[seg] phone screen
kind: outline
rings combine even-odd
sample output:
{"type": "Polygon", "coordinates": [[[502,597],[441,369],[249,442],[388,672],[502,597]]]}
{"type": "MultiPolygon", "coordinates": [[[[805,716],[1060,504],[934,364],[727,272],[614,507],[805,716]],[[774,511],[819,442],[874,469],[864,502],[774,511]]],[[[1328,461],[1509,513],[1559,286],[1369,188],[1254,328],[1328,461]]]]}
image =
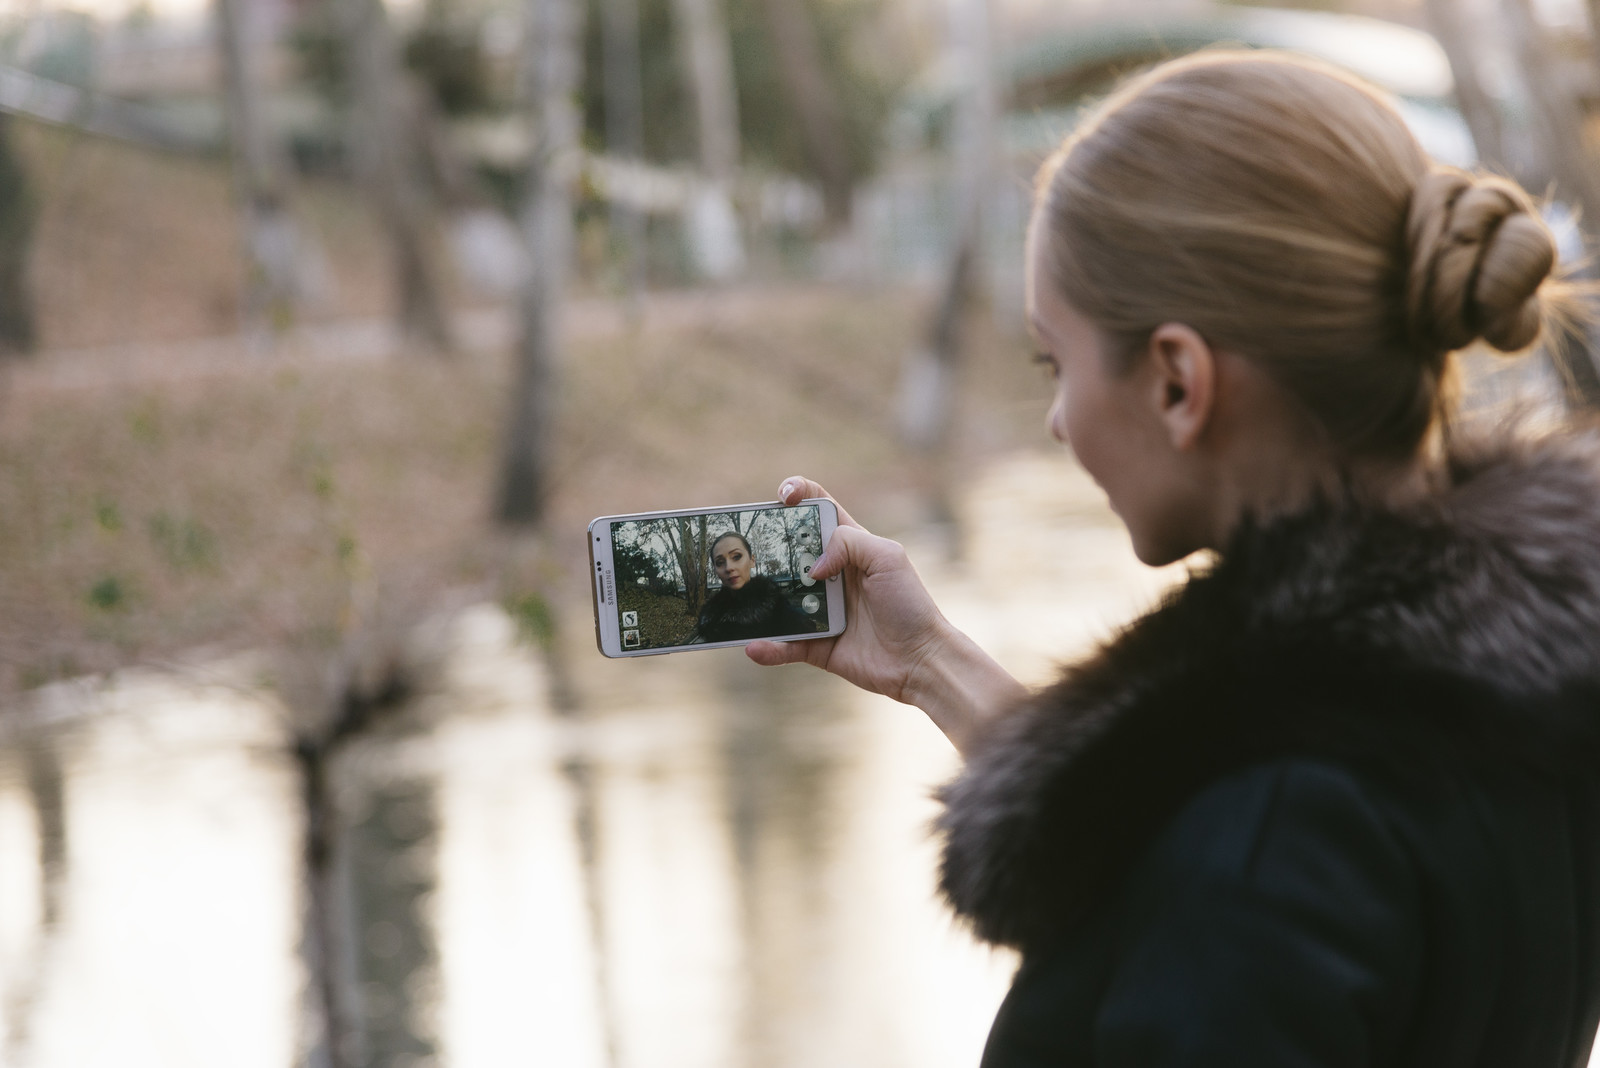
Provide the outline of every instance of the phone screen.
{"type": "Polygon", "coordinates": [[[810,568],[823,549],[822,517],[816,503],[789,507],[754,507],[730,511],[618,518],[608,523],[616,593],[613,605],[623,653],[829,633],[829,594],[824,584],[811,577],[810,568]]]}

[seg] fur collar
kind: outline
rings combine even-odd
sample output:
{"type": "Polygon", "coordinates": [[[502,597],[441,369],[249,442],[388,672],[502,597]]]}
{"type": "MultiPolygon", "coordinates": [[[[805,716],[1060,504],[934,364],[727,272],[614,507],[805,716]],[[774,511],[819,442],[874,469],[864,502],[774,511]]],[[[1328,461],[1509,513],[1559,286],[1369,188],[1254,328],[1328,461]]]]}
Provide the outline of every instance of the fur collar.
{"type": "Polygon", "coordinates": [[[703,626],[722,626],[747,627],[757,625],[767,620],[785,604],[781,591],[772,581],[764,576],[751,576],[739,590],[724,586],[707,601],[702,613],[703,626]]]}
{"type": "Polygon", "coordinates": [[[1456,451],[1438,493],[1401,511],[1328,504],[1271,524],[1246,526],[1217,560],[996,726],[960,776],[944,790],[942,891],[986,940],[1025,947],[1069,929],[1103,898],[1182,803],[1219,775],[1274,756],[1302,753],[1407,770],[1441,761],[1524,762],[1547,774],[1600,758],[1600,440],[1582,435],[1456,451]]]}

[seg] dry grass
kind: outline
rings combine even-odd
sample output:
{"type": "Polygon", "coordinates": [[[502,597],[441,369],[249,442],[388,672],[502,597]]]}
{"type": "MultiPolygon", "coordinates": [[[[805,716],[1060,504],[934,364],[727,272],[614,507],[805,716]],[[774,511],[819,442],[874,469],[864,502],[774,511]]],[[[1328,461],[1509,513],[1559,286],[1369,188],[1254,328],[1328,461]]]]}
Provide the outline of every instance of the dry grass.
{"type": "MultiPolygon", "coordinates": [[[[307,357],[238,355],[227,373],[192,375],[145,386],[53,386],[41,367],[19,372],[0,414],[0,686],[12,690],[59,677],[174,656],[198,646],[261,647],[337,643],[387,602],[424,606],[456,592],[503,597],[532,582],[584,633],[590,613],[582,528],[599,513],[770,499],[781,476],[802,470],[826,482],[866,522],[894,529],[918,518],[918,476],[893,434],[892,400],[899,364],[920,319],[921,301],[906,294],[808,290],[741,291],[714,298],[670,299],[634,328],[603,307],[579,317],[564,374],[550,527],[553,547],[535,572],[505,568],[505,543],[487,519],[510,365],[506,352],[478,353],[447,363],[415,358],[360,364],[307,357]]],[[[970,372],[959,451],[964,463],[1021,441],[1037,441],[1044,393],[1017,346],[983,333],[970,372]]]]}
{"type": "MultiPolygon", "coordinates": [[[[241,288],[238,229],[227,170],[215,161],[156,152],[64,129],[23,122],[16,127],[18,148],[27,165],[39,208],[31,270],[42,349],[51,350],[208,336],[228,332],[236,327],[241,288]]],[[[294,189],[294,208],[304,233],[313,238],[327,264],[331,287],[308,318],[377,314],[387,306],[388,284],[373,216],[348,188],[324,182],[307,182],[294,189]]]]}

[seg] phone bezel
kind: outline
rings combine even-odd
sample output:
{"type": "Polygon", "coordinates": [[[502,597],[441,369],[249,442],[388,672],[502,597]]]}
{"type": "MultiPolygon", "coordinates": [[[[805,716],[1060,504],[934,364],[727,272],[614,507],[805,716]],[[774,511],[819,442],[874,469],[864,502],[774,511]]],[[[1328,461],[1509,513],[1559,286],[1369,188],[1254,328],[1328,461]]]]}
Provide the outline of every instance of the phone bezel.
{"type": "MultiPolygon", "coordinates": [[[[741,647],[756,639],[749,639],[649,649],[622,649],[620,615],[615,606],[616,589],[611,526],[620,522],[738,512],[752,510],[772,510],[811,505],[818,507],[821,542],[825,551],[838,524],[837,505],[829,498],[807,498],[790,507],[777,501],[600,516],[591,521],[587,529],[591,584],[598,649],[606,657],[619,658],[659,655],[679,652],[741,647]]],[[[826,596],[829,629],[825,632],[770,639],[776,641],[804,641],[836,636],[846,628],[844,585],[842,577],[835,576],[819,584],[826,596]]]]}

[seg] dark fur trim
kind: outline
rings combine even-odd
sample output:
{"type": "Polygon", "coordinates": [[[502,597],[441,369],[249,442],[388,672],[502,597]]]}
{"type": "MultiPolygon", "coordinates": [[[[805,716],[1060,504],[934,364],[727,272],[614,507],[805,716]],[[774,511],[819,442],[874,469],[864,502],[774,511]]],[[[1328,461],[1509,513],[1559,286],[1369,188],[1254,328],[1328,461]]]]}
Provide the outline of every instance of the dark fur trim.
{"type": "Polygon", "coordinates": [[[1000,723],[954,782],[944,788],[942,890],[987,941],[1025,946],[1062,932],[1098,903],[1188,797],[1222,774],[1274,756],[1302,754],[1397,768],[1442,761],[1520,762],[1548,774],[1600,758],[1600,442],[1585,436],[1458,451],[1447,468],[1448,485],[1422,503],[1395,512],[1331,503],[1267,525],[1246,524],[1220,559],[1000,723]]]}
{"type": "Polygon", "coordinates": [[[709,599],[702,611],[697,632],[707,642],[760,638],[811,632],[816,629],[815,624],[791,605],[777,585],[765,576],[753,576],[738,590],[724,587],[709,599]]]}

